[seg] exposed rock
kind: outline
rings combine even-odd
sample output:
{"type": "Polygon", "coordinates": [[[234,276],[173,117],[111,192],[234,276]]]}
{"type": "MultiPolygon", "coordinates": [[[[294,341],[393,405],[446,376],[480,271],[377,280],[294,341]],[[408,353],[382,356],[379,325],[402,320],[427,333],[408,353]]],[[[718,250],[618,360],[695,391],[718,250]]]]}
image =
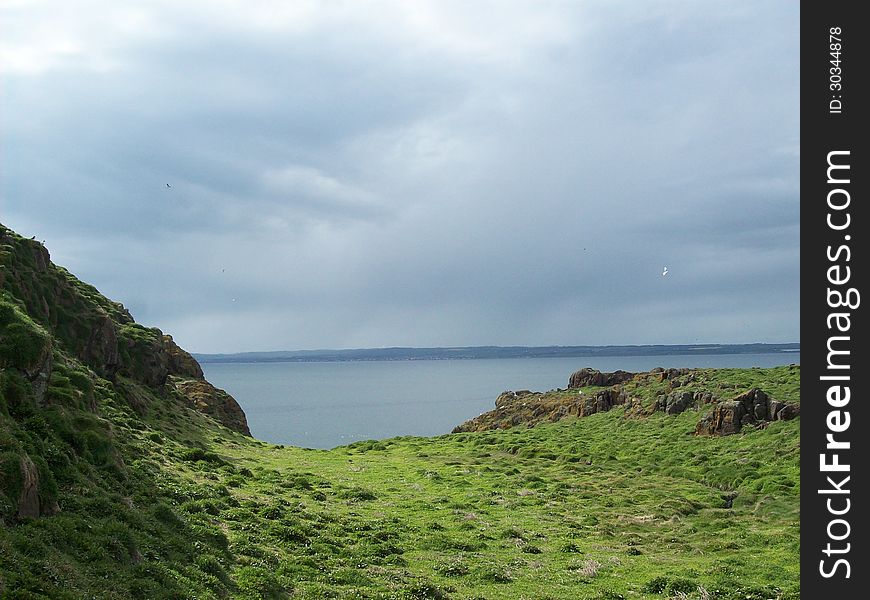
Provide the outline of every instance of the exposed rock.
{"type": "Polygon", "coordinates": [[[45,395],[50,381],[53,363],[53,359],[50,344],[49,344],[42,363],[37,371],[31,375],[29,375],[35,400],[39,405],[44,406],[45,402],[45,395]]]}
{"type": "Polygon", "coordinates": [[[796,404],[786,404],[779,410],[775,416],[775,420],[789,420],[794,418],[800,415],[800,405],[796,404]]]}
{"type": "Polygon", "coordinates": [[[787,420],[799,416],[799,405],[788,404],[770,399],[764,391],[757,388],[748,391],[718,405],[697,423],[695,435],[727,435],[740,432],[743,426],[750,424],[764,425],[774,420],[787,420]]]}
{"type": "Polygon", "coordinates": [[[609,410],[617,404],[623,404],[630,400],[620,385],[586,394],[579,393],[575,390],[556,390],[544,393],[524,391],[503,393],[495,400],[496,409],[485,413],[454,428],[453,433],[499,429],[504,429],[523,424],[529,426],[548,421],[553,422],[569,416],[581,417],[609,410]]]}
{"type": "Polygon", "coordinates": [[[694,404],[694,397],[691,392],[683,391],[684,392],[674,393],[669,395],[666,402],[665,411],[668,414],[679,414],[694,404]]]}
{"type": "Polygon", "coordinates": [[[746,413],[745,405],[740,401],[736,400],[723,401],[711,411],[707,416],[700,420],[696,427],[695,434],[723,435],[727,435],[739,432],[742,428],[743,418],[746,413]]]}
{"type": "Polygon", "coordinates": [[[189,353],[178,346],[170,335],[163,334],[163,346],[168,358],[168,370],[170,374],[196,379],[203,379],[204,375],[201,366],[189,353]]]}
{"type": "Polygon", "coordinates": [[[46,271],[50,263],[50,255],[46,247],[38,242],[34,241],[29,244],[29,248],[32,254],[32,261],[37,271],[46,271]]]}
{"type": "Polygon", "coordinates": [[[577,416],[585,416],[599,412],[604,412],[609,410],[616,405],[625,403],[625,396],[621,389],[615,388],[599,390],[583,399],[582,409],[577,416]]]}
{"type": "Polygon", "coordinates": [[[177,345],[169,335],[164,334],[157,328],[148,329],[136,326],[122,330],[122,342],[127,359],[120,369],[121,373],[157,390],[161,390],[171,375],[200,380],[204,378],[203,372],[197,361],[188,353],[177,345]]]}
{"type": "Polygon", "coordinates": [[[713,402],[716,398],[710,391],[696,391],[692,392],[684,390],[680,390],[658,396],[654,410],[665,412],[672,415],[681,413],[688,409],[713,402]]]}
{"type": "Polygon", "coordinates": [[[170,376],[168,382],[196,409],[210,416],[227,427],[250,437],[251,433],[247,423],[245,414],[237,402],[230,394],[212,385],[206,381],[175,376],[170,376]]]}
{"type": "Polygon", "coordinates": [[[29,364],[19,366],[22,373],[31,383],[35,399],[40,405],[44,404],[45,396],[51,375],[53,364],[53,349],[51,338],[46,336],[43,345],[35,359],[29,364]]]}
{"type": "Polygon", "coordinates": [[[754,388],[721,403],[718,395],[725,388],[718,384],[708,384],[703,371],[688,369],[667,369],[659,368],[648,372],[632,374],[624,371],[601,373],[592,369],[582,369],[572,375],[570,384],[584,386],[608,381],[630,379],[630,383],[613,385],[601,389],[585,391],[576,387],[546,392],[508,391],[500,394],[495,403],[495,410],[484,413],[454,428],[454,433],[504,429],[520,425],[533,426],[541,422],[554,422],[570,416],[582,417],[609,410],[618,405],[626,405],[626,416],[637,417],[659,411],[674,415],[709,404],[719,403],[697,424],[695,434],[726,435],[739,432],[746,424],[755,424],[762,428],[772,421],[793,418],[799,414],[799,406],[773,400],[762,389],[754,388]],[[662,381],[668,382],[664,393],[660,393],[652,405],[644,396],[634,396],[649,384],[660,390],[662,381]],[[713,386],[713,390],[704,388],[705,384],[713,386]]]}
{"type": "Polygon", "coordinates": [[[120,361],[117,328],[115,322],[106,314],[99,314],[91,326],[90,335],[80,354],[79,358],[94,369],[98,374],[112,380],[119,367],[120,361]]]}
{"type": "Polygon", "coordinates": [[[37,468],[29,456],[25,455],[21,458],[20,466],[22,477],[22,487],[18,501],[18,514],[19,518],[36,518],[40,516],[39,481],[37,468]]]}
{"type": "Polygon", "coordinates": [[[122,342],[125,358],[119,370],[120,373],[156,390],[161,390],[166,383],[169,372],[169,354],[165,351],[161,332],[139,328],[130,328],[123,332],[122,342]],[[131,331],[137,332],[134,336],[131,331]]]}
{"type": "Polygon", "coordinates": [[[771,399],[768,404],[769,419],[773,420],[777,419],[777,416],[785,405],[786,403],[771,399]]]}
{"type": "MultiPolygon", "coordinates": [[[[691,375],[692,373],[691,369],[683,368],[666,368],[659,367],[651,370],[649,373],[657,377],[659,381],[671,380],[672,381],[679,377],[686,375],[691,375]]],[[[675,388],[682,384],[678,384],[675,388]]]]}
{"type": "Polygon", "coordinates": [[[635,374],[620,370],[609,373],[603,373],[595,369],[588,368],[584,368],[575,372],[570,376],[568,385],[569,389],[590,386],[610,386],[619,384],[630,380],[635,374]]]}

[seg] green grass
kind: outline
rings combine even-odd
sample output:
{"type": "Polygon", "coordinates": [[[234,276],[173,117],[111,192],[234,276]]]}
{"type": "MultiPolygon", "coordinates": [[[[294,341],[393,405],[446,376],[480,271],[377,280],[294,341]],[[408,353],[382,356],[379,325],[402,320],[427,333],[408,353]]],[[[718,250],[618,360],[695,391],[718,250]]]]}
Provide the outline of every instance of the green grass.
{"type": "MultiPolygon", "coordinates": [[[[691,435],[706,405],[674,416],[647,410],[670,387],[654,377],[625,384],[639,402],[585,417],[505,430],[361,442],[327,451],[268,445],[225,428],[173,392],[145,380],[138,359],[157,356],[148,349],[160,344],[160,331],[132,325],[125,310],[56,266],[40,267],[40,247],[0,227],[0,534],[0,598],[100,598],[487,599],[652,599],[680,597],[728,600],[795,599],[799,597],[799,418],[722,438],[691,435]],[[118,328],[123,367],[112,382],[78,359],[92,323],[108,315],[118,328]],[[17,515],[26,462],[39,478],[41,517],[33,519],[17,515]],[[33,394],[31,366],[41,360],[50,344],[53,371],[41,401],[33,394]]],[[[680,388],[728,397],[757,386],[783,402],[799,402],[800,370],[787,368],[705,370],[681,376],[680,388]]]]}
{"type": "Polygon", "coordinates": [[[101,413],[113,430],[111,437],[95,422],[79,424],[72,437],[69,469],[85,469],[89,481],[73,473],[58,490],[62,514],[3,528],[0,547],[13,561],[0,567],[0,577],[8,585],[74,598],[96,590],[113,590],[107,597],[355,598],[663,598],[702,587],[715,598],[797,598],[799,537],[799,421],[775,422],[764,429],[727,437],[690,436],[699,413],[626,417],[621,409],[532,428],[359,443],[329,451],[271,446],[224,429],[206,417],[167,398],[154,397],[143,417],[116,399],[102,397],[101,413]],[[127,459],[123,476],[105,472],[106,452],[94,454],[83,431],[94,431],[127,459]]]}

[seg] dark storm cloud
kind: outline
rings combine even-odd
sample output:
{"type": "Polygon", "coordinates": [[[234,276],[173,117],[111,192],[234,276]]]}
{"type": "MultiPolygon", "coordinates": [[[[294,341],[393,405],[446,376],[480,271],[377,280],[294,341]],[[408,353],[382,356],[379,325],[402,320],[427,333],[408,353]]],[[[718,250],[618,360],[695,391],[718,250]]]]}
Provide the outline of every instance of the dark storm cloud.
{"type": "Polygon", "coordinates": [[[153,3],[132,8],[94,1],[88,11],[57,12],[50,6],[12,4],[3,10],[4,56],[13,57],[3,75],[3,222],[46,241],[56,260],[129,306],[138,320],[163,327],[193,351],[224,351],[392,345],[569,344],[791,341],[798,339],[799,286],[798,9],[793,3],[602,2],[477,4],[422,2],[360,5],[339,3],[153,3]]]}

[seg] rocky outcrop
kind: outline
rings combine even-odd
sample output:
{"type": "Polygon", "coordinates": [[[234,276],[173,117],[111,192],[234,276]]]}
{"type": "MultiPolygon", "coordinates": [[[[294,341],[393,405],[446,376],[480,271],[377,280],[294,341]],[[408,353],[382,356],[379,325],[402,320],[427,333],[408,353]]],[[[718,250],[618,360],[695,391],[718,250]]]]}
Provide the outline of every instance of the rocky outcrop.
{"type": "Polygon", "coordinates": [[[655,405],[655,410],[665,412],[668,414],[678,414],[690,408],[696,408],[704,404],[708,404],[716,401],[717,396],[709,391],[694,391],[679,390],[658,396],[655,405]]]}
{"type": "Polygon", "coordinates": [[[591,369],[582,369],[571,376],[570,383],[579,386],[544,393],[527,391],[504,392],[496,400],[495,410],[484,413],[454,428],[454,433],[504,429],[520,425],[533,426],[541,422],[556,421],[569,416],[582,417],[611,410],[614,406],[626,405],[626,416],[641,417],[658,411],[671,415],[699,409],[706,405],[716,405],[697,425],[695,434],[725,435],[739,432],[743,426],[750,423],[763,425],[774,420],[786,420],[799,415],[799,405],[775,400],[759,388],[753,388],[726,401],[720,401],[724,391],[736,386],[708,380],[709,374],[702,370],[658,368],[648,372],[634,374],[623,371],[604,373],[591,369]],[[580,388],[608,381],[620,381],[621,383],[585,392],[580,388]],[[651,401],[649,390],[662,390],[651,401]]]}
{"type": "Polygon", "coordinates": [[[40,405],[44,405],[46,393],[48,389],[52,371],[53,359],[51,348],[51,344],[49,343],[43,356],[41,363],[35,371],[31,373],[27,373],[28,379],[30,380],[35,400],[40,405]]]}
{"type": "Polygon", "coordinates": [[[655,368],[650,371],[649,375],[653,376],[660,381],[669,381],[678,385],[684,383],[682,380],[677,384],[678,379],[683,378],[693,379],[693,373],[692,369],[684,368],[655,368]]]}
{"type": "Polygon", "coordinates": [[[146,328],[133,324],[121,328],[121,343],[123,358],[119,372],[155,390],[162,390],[169,376],[174,375],[194,379],[204,379],[203,371],[195,359],[176,344],[170,335],[164,334],[157,328],[146,328]]]}
{"type": "Polygon", "coordinates": [[[18,501],[18,518],[36,518],[40,516],[39,479],[37,468],[29,456],[25,455],[21,458],[20,466],[22,479],[22,486],[18,501]]]}
{"type": "Polygon", "coordinates": [[[113,379],[120,365],[120,357],[118,341],[117,326],[106,313],[97,315],[90,326],[90,334],[79,355],[80,360],[91,367],[100,375],[108,379],[113,379]]]}
{"type": "Polygon", "coordinates": [[[519,425],[532,426],[541,422],[556,421],[569,416],[581,417],[609,410],[617,405],[626,403],[628,396],[622,389],[618,387],[597,390],[593,393],[587,394],[573,390],[569,391],[564,390],[544,393],[526,391],[514,392],[510,391],[502,393],[496,400],[496,409],[469,420],[453,429],[454,433],[500,429],[505,429],[519,425]]]}
{"type": "Polygon", "coordinates": [[[695,430],[695,435],[727,435],[739,433],[745,425],[764,425],[775,420],[789,420],[799,415],[799,404],[788,404],[770,399],[764,391],[754,388],[728,401],[721,402],[699,421],[695,430]]]}
{"type": "Polygon", "coordinates": [[[570,376],[568,386],[569,389],[591,386],[610,386],[622,383],[631,379],[636,374],[620,370],[609,373],[603,373],[595,369],[589,368],[584,368],[575,372],[570,376]]]}
{"type": "Polygon", "coordinates": [[[15,516],[20,519],[34,519],[39,517],[57,514],[60,510],[57,502],[50,493],[45,497],[41,485],[39,469],[31,456],[25,453],[19,459],[20,477],[20,489],[15,500],[15,516]]]}
{"type": "Polygon", "coordinates": [[[166,382],[169,374],[168,363],[168,356],[163,350],[162,340],[159,333],[149,336],[137,336],[123,335],[126,331],[122,330],[122,345],[123,359],[118,373],[137,381],[155,390],[161,390],[166,382]]]}
{"type": "Polygon", "coordinates": [[[206,381],[175,376],[170,376],[168,382],[192,407],[210,416],[230,429],[249,436],[251,435],[244,412],[234,398],[229,394],[206,381]]]}
{"type": "Polygon", "coordinates": [[[606,412],[615,406],[626,402],[626,396],[623,390],[619,388],[609,388],[611,389],[599,390],[589,395],[583,397],[580,411],[576,414],[579,416],[585,416],[600,412],[606,412]]]}
{"type": "Polygon", "coordinates": [[[203,379],[204,375],[201,367],[197,361],[189,353],[178,346],[170,335],[163,334],[163,349],[167,356],[167,365],[169,374],[196,379],[203,379]]]}

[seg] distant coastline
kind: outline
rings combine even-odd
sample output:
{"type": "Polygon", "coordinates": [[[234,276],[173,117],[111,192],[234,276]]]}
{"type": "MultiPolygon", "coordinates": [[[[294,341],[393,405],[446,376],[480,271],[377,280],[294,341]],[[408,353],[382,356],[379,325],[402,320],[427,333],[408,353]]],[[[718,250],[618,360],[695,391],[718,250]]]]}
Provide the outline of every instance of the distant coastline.
{"type": "Polygon", "coordinates": [[[415,348],[405,347],[322,350],[275,351],[265,352],[248,352],[229,354],[192,353],[200,363],[316,362],[381,361],[440,360],[465,360],[519,358],[550,358],[597,357],[732,354],[763,354],[800,352],[800,343],[771,344],[756,343],[748,344],[635,345],[589,346],[488,346],[415,348]]]}

